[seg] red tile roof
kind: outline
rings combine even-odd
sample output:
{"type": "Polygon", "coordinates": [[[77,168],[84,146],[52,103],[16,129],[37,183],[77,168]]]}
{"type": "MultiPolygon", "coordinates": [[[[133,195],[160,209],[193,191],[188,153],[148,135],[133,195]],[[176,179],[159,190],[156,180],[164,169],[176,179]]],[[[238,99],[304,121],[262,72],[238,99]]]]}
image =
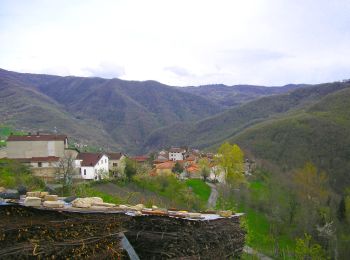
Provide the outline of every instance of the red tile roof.
{"type": "Polygon", "coordinates": [[[66,135],[54,135],[44,134],[41,134],[37,135],[26,135],[22,136],[16,135],[10,135],[7,140],[7,142],[12,141],[64,141],[68,138],[67,137],[66,135]]]}
{"type": "Polygon", "coordinates": [[[199,166],[195,164],[192,164],[186,168],[186,171],[189,173],[195,173],[199,172],[199,166]]]}
{"type": "Polygon", "coordinates": [[[40,157],[24,158],[15,158],[10,160],[14,160],[25,163],[36,162],[58,162],[60,158],[55,156],[50,156],[46,157],[40,157]]]}
{"type": "Polygon", "coordinates": [[[135,156],[130,158],[138,162],[144,162],[148,160],[150,158],[147,156],[135,156]]]}
{"type": "Polygon", "coordinates": [[[81,165],[82,166],[84,167],[95,166],[100,159],[102,158],[103,154],[93,153],[79,153],[77,157],[77,160],[82,160],[81,165]]]}
{"type": "Polygon", "coordinates": [[[153,161],[154,164],[158,164],[163,163],[169,161],[168,159],[161,159],[163,160],[158,159],[153,161]]]}
{"type": "Polygon", "coordinates": [[[107,153],[108,158],[111,160],[118,160],[124,155],[120,152],[116,153],[107,153]]]}
{"type": "Polygon", "coordinates": [[[32,157],[31,160],[33,162],[56,162],[60,160],[60,158],[55,156],[50,156],[46,157],[32,157]]]}
{"type": "Polygon", "coordinates": [[[170,170],[174,167],[175,163],[173,161],[169,161],[167,162],[161,163],[156,165],[156,167],[155,165],[156,169],[170,169],[170,170]]]}

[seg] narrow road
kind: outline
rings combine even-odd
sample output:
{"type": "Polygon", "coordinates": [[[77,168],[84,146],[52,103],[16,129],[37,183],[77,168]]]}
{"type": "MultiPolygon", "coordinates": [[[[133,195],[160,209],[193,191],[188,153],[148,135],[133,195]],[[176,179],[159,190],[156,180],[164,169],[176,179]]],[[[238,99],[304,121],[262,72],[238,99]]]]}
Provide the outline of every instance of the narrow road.
{"type": "Polygon", "coordinates": [[[246,253],[250,255],[253,255],[257,257],[258,259],[263,260],[272,260],[272,258],[265,255],[256,251],[252,248],[248,246],[245,246],[243,250],[246,253]]]}
{"type": "MultiPolygon", "coordinates": [[[[213,209],[215,208],[218,197],[218,192],[215,184],[209,183],[207,181],[207,183],[211,188],[211,192],[210,196],[208,200],[207,208],[209,209],[213,209]]],[[[258,259],[263,260],[273,260],[272,258],[265,255],[259,252],[248,246],[245,246],[243,250],[246,253],[250,255],[256,256],[258,259]]]]}
{"type": "Polygon", "coordinates": [[[209,209],[213,209],[215,208],[218,196],[218,192],[216,188],[216,185],[211,183],[207,183],[211,188],[211,192],[210,196],[208,200],[207,208],[209,209]]]}

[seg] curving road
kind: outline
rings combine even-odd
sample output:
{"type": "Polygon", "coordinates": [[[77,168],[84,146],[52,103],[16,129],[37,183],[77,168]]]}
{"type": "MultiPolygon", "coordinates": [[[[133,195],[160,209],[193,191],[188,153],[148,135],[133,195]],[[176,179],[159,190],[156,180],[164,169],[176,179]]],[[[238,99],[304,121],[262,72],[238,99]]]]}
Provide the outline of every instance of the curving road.
{"type": "Polygon", "coordinates": [[[207,183],[209,182],[206,183],[211,187],[211,192],[210,196],[208,200],[207,208],[212,209],[214,209],[215,208],[218,196],[218,192],[216,188],[216,185],[211,183],[207,183]]]}

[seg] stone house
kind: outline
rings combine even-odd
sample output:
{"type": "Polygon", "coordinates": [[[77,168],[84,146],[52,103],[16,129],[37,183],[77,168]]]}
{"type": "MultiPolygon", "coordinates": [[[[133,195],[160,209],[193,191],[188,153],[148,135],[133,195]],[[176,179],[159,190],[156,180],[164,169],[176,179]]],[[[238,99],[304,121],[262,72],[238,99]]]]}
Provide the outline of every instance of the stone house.
{"type": "Polygon", "coordinates": [[[109,171],[114,177],[118,177],[122,172],[125,167],[124,159],[126,158],[126,155],[120,152],[116,152],[118,153],[106,153],[107,157],[108,155],[109,163],[109,171]]]}

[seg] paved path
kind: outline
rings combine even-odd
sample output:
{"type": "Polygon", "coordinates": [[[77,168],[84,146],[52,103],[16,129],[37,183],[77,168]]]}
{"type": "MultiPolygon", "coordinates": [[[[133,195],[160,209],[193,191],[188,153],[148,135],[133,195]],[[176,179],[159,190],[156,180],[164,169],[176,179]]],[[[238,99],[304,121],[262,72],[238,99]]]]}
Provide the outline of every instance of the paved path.
{"type": "Polygon", "coordinates": [[[248,246],[245,246],[243,250],[245,253],[256,256],[258,259],[263,260],[272,260],[272,258],[265,255],[256,251],[252,248],[248,246]]]}
{"type": "Polygon", "coordinates": [[[218,196],[218,192],[216,188],[216,185],[211,183],[207,183],[211,188],[211,192],[210,197],[209,197],[207,206],[209,209],[213,209],[215,208],[218,196]]]}
{"type": "MultiPolygon", "coordinates": [[[[215,208],[218,197],[218,192],[215,184],[209,183],[207,181],[207,183],[211,188],[211,193],[209,198],[207,207],[213,209],[215,208]]],[[[256,256],[258,259],[263,260],[273,260],[272,258],[265,255],[259,252],[248,246],[245,246],[243,250],[247,254],[256,256]]]]}

